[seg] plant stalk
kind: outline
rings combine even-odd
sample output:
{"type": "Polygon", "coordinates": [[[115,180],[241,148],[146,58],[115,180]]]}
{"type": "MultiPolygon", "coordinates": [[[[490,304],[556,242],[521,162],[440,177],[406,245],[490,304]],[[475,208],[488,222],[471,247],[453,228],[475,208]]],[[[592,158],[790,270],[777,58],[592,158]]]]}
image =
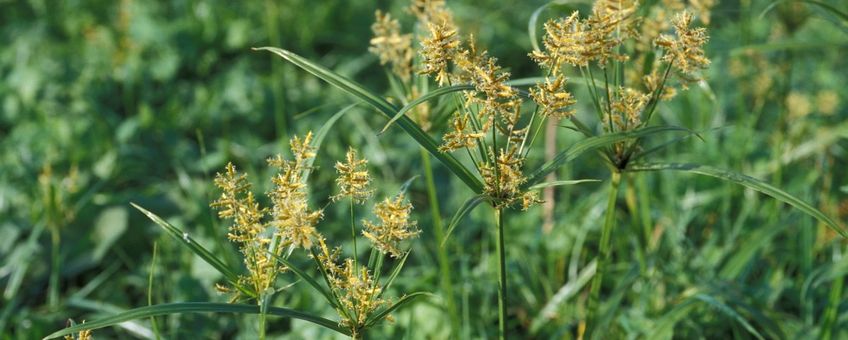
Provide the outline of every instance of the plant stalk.
{"type": "Polygon", "coordinates": [[[58,307],[59,297],[60,252],[60,231],[58,226],[54,226],[50,228],[51,234],[51,268],[49,280],[48,305],[52,308],[58,307]]]}
{"type": "Polygon", "coordinates": [[[507,290],[506,269],[506,265],[504,243],[504,234],[503,211],[499,208],[495,208],[495,218],[498,230],[497,239],[497,252],[499,265],[498,268],[498,301],[499,313],[498,311],[499,328],[498,339],[506,339],[506,310],[507,290]]]}
{"type": "Polygon", "coordinates": [[[422,161],[425,171],[425,178],[427,186],[427,191],[436,241],[436,249],[440,272],[440,285],[445,297],[447,311],[451,320],[451,334],[455,334],[460,328],[460,320],[458,310],[455,302],[455,298],[449,260],[446,245],[440,246],[444,239],[445,232],[441,217],[436,188],[431,164],[430,160],[430,156],[425,149],[420,148],[422,161]]]}
{"type": "Polygon", "coordinates": [[[611,251],[611,236],[615,223],[615,206],[621,179],[621,174],[617,171],[613,171],[611,177],[607,210],[599,244],[599,258],[596,274],[592,281],[589,299],[587,325],[587,331],[595,338],[600,329],[596,324],[600,293],[604,274],[607,268],[611,251]]]}

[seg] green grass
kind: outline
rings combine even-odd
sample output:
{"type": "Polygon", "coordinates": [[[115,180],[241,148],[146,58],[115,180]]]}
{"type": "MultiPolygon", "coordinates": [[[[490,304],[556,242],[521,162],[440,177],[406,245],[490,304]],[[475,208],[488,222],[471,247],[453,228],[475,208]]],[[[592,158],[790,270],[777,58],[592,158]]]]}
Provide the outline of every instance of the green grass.
{"type": "MultiPolygon", "coordinates": [[[[718,4],[713,12],[707,54],[713,60],[704,84],[695,84],[672,101],[658,103],[651,127],[620,134],[600,134],[588,79],[576,71],[569,81],[582,127],[563,120],[551,145],[545,145],[542,131],[527,159],[525,188],[554,191],[552,212],[541,206],[492,214],[473,166],[462,153],[448,154],[436,149],[461,85],[435,90],[406,104],[395,98],[385,72],[367,49],[375,5],[366,2],[288,0],[269,7],[264,3],[99,1],[60,5],[37,2],[5,2],[0,13],[0,79],[0,339],[37,339],[57,334],[72,320],[96,328],[93,338],[257,338],[259,314],[266,314],[266,338],[345,338],[319,272],[307,255],[281,259],[297,270],[280,276],[276,286],[284,288],[262,307],[250,300],[232,304],[215,290],[215,283],[237,282],[244,270],[241,258],[209,203],[218,196],[211,179],[230,160],[251,176],[257,194],[270,190],[265,158],[287,151],[288,137],[315,130],[318,152],[309,175],[311,206],[326,208],[319,230],[351,254],[349,207],[325,199],[335,193],[333,165],[352,144],[368,159],[377,192],[394,192],[405,183],[421,233],[399,272],[387,260],[382,279],[392,282],[386,293],[402,308],[390,310],[395,322],[376,323],[368,330],[371,338],[496,338],[500,313],[504,313],[504,331],[509,338],[576,338],[583,329],[604,329],[603,338],[807,338],[838,339],[848,337],[848,308],[843,278],[848,271],[844,234],[848,202],[846,173],[848,33],[840,1],[760,1],[718,4]],[[641,145],[628,167],[612,175],[604,155],[611,145],[636,138],[641,145]],[[431,106],[435,128],[426,133],[404,114],[426,101],[431,106]],[[786,105],[791,93],[808,99],[806,116],[786,105]],[[832,112],[819,97],[830,90],[839,101],[832,112]],[[553,215],[553,228],[542,228],[545,214],[553,215]],[[274,45],[273,53],[250,48],[274,45]]],[[[474,33],[516,80],[511,84],[525,90],[543,75],[525,55],[533,49],[527,22],[535,22],[534,39],[541,39],[543,21],[589,7],[585,4],[538,1],[507,6],[495,1],[448,1],[464,33],[474,33]]],[[[400,3],[380,7],[411,24],[400,3]]]]}

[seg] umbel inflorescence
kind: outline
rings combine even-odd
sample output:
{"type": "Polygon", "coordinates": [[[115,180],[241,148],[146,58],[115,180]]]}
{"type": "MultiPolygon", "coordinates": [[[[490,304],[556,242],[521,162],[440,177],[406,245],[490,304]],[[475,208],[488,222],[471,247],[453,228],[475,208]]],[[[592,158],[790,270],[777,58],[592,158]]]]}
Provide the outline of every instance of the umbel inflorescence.
{"type": "MultiPolygon", "coordinates": [[[[379,269],[357,264],[355,253],[351,258],[340,259],[341,249],[332,247],[317,227],[324,215],[322,210],[309,208],[307,177],[315,151],[312,145],[312,133],[307,133],[304,138],[295,137],[290,140],[292,160],[278,155],[266,162],[277,169],[277,174],[272,177],[273,188],[267,194],[271,207],[261,207],[252,191],[246,175],[238,172],[233,164],[228,164],[223,173],[217,174],[214,183],[221,191],[221,196],[210,205],[218,210],[219,217],[231,220],[227,237],[239,247],[248,273],[240,277],[238,285],[250,287],[251,291],[261,294],[274,287],[278,275],[290,269],[276,259],[287,258],[295,249],[303,249],[314,259],[336,300],[332,302],[340,317],[340,324],[349,329],[354,338],[360,334],[377,310],[387,305],[388,301],[381,297],[384,289],[379,282],[379,269]]],[[[405,253],[401,248],[401,243],[418,235],[415,221],[411,219],[412,206],[401,193],[374,206],[374,213],[380,223],[364,220],[362,235],[370,241],[375,253],[397,257],[405,253]]],[[[352,147],[347,153],[345,161],[337,163],[339,194],[332,197],[333,201],[348,196],[353,203],[364,204],[374,192],[370,187],[371,179],[367,169],[367,160],[358,158],[356,152],[352,147]]],[[[239,298],[240,291],[219,285],[221,291],[236,293],[234,299],[239,298]]]]}
{"type": "MultiPolygon", "coordinates": [[[[379,55],[381,63],[391,65],[394,74],[411,89],[403,100],[408,102],[418,95],[421,82],[411,80],[405,66],[399,69],[396,65],[410,65],[409,56],[414,44],[407,42],[414,36],[419,45],[417,64],[412,66],[417,75],[432,76],[439,86],[466,84],[474,86],[456,98],[447,130],[442,137],[441,151],[467,153],[484,184],[484,192],[496,207],[505,207],[521,202],[524,208],[539,201],[526,187],[525,162],[528,152],[546,119],[571,120],[588,135],[595,133],[577,119],[575,105],[577,100],[568,89],[567,73],[576,74],[586,81],[601,129],[608,133],[632,130],[646,125],[660,100],[669,100],[676,94],[671,78],[684,89],[689,84],[700,79],[699,72],[710,64],[701,47],[709,40],[704,28],[692,28],[694,17],[683,4],[674,0],[665,1],[669,7],[679,11],[669,19],[668,10],[651,9],[646,17],[637,17],[640,7],[636,1],[597,1],[586,18],[576,11],[565,17],[549,20],[544,26],[543,47],[528,54],[542,68],[543,80],[523,93],[509,84],[510,76],[485,50],[479,50],[472,35],[464,40],[444,1],[414,1],[407,11],[417,16],[416,35],[401,35],[397,21],[378,11],[371,51],[379,55]],[[404,43],[391,45],[386,42],[395,40],[404,43]]],[[[634,146],[624,143],[616,146],[618,159],[634,146]]],[[[706,14],[712,3],[700,2],[691,8],[706,14]]],[[[413,119],[420,122],[413,111],[413,119]]],[[[701,18],[707,22],[708,14],[701,18]]]]}

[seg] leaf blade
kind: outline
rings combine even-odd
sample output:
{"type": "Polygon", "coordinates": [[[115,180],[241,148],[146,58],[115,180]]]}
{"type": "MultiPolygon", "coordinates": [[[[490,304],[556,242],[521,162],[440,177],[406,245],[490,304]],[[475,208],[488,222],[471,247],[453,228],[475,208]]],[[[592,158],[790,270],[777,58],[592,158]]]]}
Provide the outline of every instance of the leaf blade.
{"type": "Polygon", "coordinates": [[[681,171],[708,176],[724,180],[738,184],[767,195],[782,202],[786,203],[817,219],[839,234],[843,237],[848,238],[848,233],[833,220],[829,217],[814,207],[794,196],[765,182],[749,176],[727,170],[702,165],[687,163],[642,163],[628,166],[627,171],[657,171],[668,170],[681,171]]]}
{"type": "MultiPolygon", "coordinates": [[[[57,331],[45,337],[44,339],[52,339],[84,330],[89,330],[101,328],[132,320],[141,319],[164,315],[188,313],[221,313],[260,314],[260,306],[256,305],[203,302],[183,302],[181,303],[172,303],[147,306],[129,310],[103,319],[80,324],[57,331]]],[[[340,328],[337,322],[317,316],[287,308],[275,307],[269,307],[266,314],[298,319],[313,323],[349,336],[347,330],[340,328]]]]}

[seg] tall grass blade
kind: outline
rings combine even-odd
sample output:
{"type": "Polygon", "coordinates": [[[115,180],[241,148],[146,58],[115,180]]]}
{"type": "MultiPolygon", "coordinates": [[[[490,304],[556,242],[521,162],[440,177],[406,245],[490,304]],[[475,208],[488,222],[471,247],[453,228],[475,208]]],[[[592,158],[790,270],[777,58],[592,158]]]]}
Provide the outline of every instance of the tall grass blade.
{"type": "MultiPolygon", "coordinates": [[[[372,92],[367,90],[361,85],[291,52],[283,49],[271,47],[260,47],[253,50],[265,50],[276,54],[295,65],[354,96],[375,108],[387,118],[392,118],[397,113],[398,108],[372,92]]],[[[438,150],[438,143],[423,131],[419,126],[406,116],[400,116],[397,121],[398,125],[417,142],[446,166],[475,193],[482,192],[482,182],[477,178],[453,156],[438,150]]]]}
{"type": "Polygon", "coordinates": [[[742,185],[751,189],[767,195],[792,206],[828,225],[831,229],[839,234],[843,237],[848,238],[848,233],[832,219],[814,207],[794,196],[767,183],[749,176],[730,171],[697,164],[679,163],[643,163],[641,164],[633,164],[626,169],[629,171],[653,171],[670,170],[681,171],[713,177],[742,185]]]}
{"type": "Polygon", "coordinates": [[[452,233],[461,220],[477,206],[486,200],[486,196],[482,195],[475,195],[464,202],[460,208],[453,216],[447,229],[443,240],[440,240],[440,247],[444,247],[444,246],[452,233]]]}
{"type": "MultiPolygon", "coordinates": [[[[339,119],[358,104],[352,104],[343,108],[328,119],[315,134],[310,146],[316,150],[320,150],[320,147],[323,141],[330,130],[339,119]]],[[[306,182],[311,172],[315,157],[307,159],[302,181],[306,182]]]]}
{"type": "Polygon", "coordinates": [[[401,307],[411,302],[416,298],[427,295],[432,297],[432,294],[425,292],[413,292],[415,293],[408,294],[399,299],[398,301],[389,307],[379,313],[372,316],[369,321],[366,322],[365,328],[371,327],[386,317],[391,313],[401,307]]]}
{"type": "Polygon", "coordinates": [[[584,183],[598,182],[602,182],[602,180],[596,179],[582,179],[578,180],[563,180],[548,182],[540,183],[532,186],[527,189],[534,190],[558,186],[563,186],[579,184],[584,183]]]}
{"type": "Polygon", "coordinates": [[[752,335],[761,340],[765,338],[741,315],[728,305],[709,295],[701,293],[694,295],[693,298],[703,302],[729,317],[741,325],[752,335]]]}
{"type": "Polygon", "coordinates": [[[175,238],[179,240],[193,252],[223,275],[229,283],[235,286],[241,291],[251,297],[256,297],[258,293],[238,284],[238,275],[228,266],[222,261],[217,258],[209,251],[197,242],[186,233],[174,226],[155,214],[133,203],[129,203],[135,208],[143,213],[154,222],[175,238]]]}
{"type": "MultiPolygon", "coordinates": [[[[133,309],[99,320],[78,324],[53,333],[43,339],[52,339],[82,331],[102,328],[128,321],[164,315],[188,313],[226,313],[249,314],[260,314],[260,307],[256,305],[198,302],[185,302],[179,303],[160,304],[133,309]]],[[[335,331],[345,335],[349,335],[347,331],[339,326],[338,322],[295,310],[277,307],[268,307],[267,315],[272,315],[304,320],[335,331]]]]}
{"type": "Polygon", "coordinates": [[[585,152],[604,147],[623,141],[630,139],[644,137],[665,132],[687,132],[695,135],[696,133],[686,128],[673,126],[658,126],[656,127],[648,127],[626,132],[620,132],[591,137],[582,140],[556,155],[552,160],[542,166],[529,176],[529,180],[525,183],[524,187],[529,187],[538,183],[544,179],[546,175],[554,171],[561,166],[573,160],[585,152]]]}
{"type": "Polygon", "coordinates": [[[283,264],[297,276],[309,284],[315,289],[323,295],[327,301],[335,307],[338,308],[340,307],[338,302],[332,294],[328,290],[323,287],[315,280],[310,276],[286,259],[270,252],[268,252],[275,260],[283,264]]]}

